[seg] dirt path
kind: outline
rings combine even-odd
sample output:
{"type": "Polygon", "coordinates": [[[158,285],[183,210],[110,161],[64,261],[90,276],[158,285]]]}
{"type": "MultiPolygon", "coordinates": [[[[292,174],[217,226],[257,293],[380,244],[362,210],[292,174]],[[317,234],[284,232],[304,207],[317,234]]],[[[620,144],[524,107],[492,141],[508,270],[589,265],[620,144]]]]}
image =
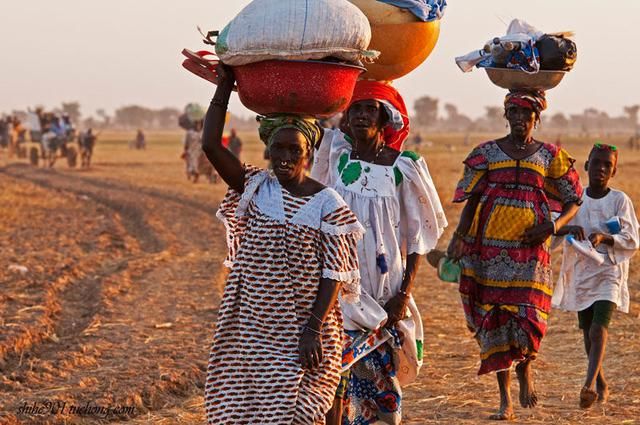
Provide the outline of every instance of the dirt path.
{"type": "MultiPolygon", "coordinates": [[[[2,368],[0,411],[5,421],[20,423],[12,412],[17,412],[25,400],[79,405],[88,401],[104,406],[134,406],[137,415],[171,406],[181,398],[201,393],[211,328],[214,321],[218,299],[216,282],[224,246],[221,229],[213,219],[215,202],[207,203],[116,181],[111,182],[13,164],[0,171],[3,186],[13,186],[20,193],[36,193],[38,200],[55,199],[77,206],[76,211],[59,222],[34,226],[39,235],[21,235],[20,239],[32,237],[43,242],[37,259],[18,258],[31,269],[55,259],[55,245],[50,252],[44,247],[62,233],[79,235],[92,226],[99,228],[97,221],[107,222],[111,250],[95,245],[95,238],[69,237],[77,246],[84,246],[82,255],[70,264],[62,282],[48,280],[46,273],[30,281],[35,298],[15,307],[15,311],[37,311],[46,317],[48,326],[44,328],[34,318],[34,326],[23,326],[10,338],[2,338],[4,357],[2,368]],[[26,341],[16,348],[15,341],[26,341]]],[[[65,415],[44,418],[32,417],[26,423],[65,421],[65,415]]],[[[7,315],[4,320],[12,320],[14,316],[7,315]]],[[[135,416],[126,414],[120,418],[135,416]]]]}
{"type": "MultiPolygon", "coordinates": [[[[203,387],[209,344],[223,279],[221,263],[225,250],[223,228],[213,217],[223,191],[222,185],[185,184],[173,151],[152,150],[136,156],[116,146],[111,151],[97,152],[97,158],[102,158],[90,172],[38,169],[19,164],[0,166],[0,424],[94,424],[112,422],[139,424],[204,424],[203,387]],[[68,414],[69,406],[89,404],[112,407],[131,406],[135,411],[117,411],[107,416],[68,414]],[[47,402],[66,403],[67,414],[17,415],[20,407],[47,402]],[[7,271],[10,264],[25,265],[29,271],[24,275],[7,271]]],[[[541,406],[530,412],[517,406],[518,423],[599,424],[634,424],[640,416],[640,274],[633,262],[631,279],[632,311],[629,315],[615,314],[605,368],[613,389],[610,403],[585,412],[577,407],[577,397],[586,364],[575,315],[554,311],[535,371],[541,406]]],[[[419,381],[405,389],[404,424],[483,424],[498,404],[495,376],[477,377],[478,349],[465,327],[456,285],[439,282],[426,264],[420,270],[415,294],[424,317],[426,335],[426,360],[419,381]]],[[[462,153],[437,150],[427,157],[442,199],[451,199],[452,182],[457,177],[462,153]]],[[[460,209],[444,202],[451,224],[443,240],[445,244],[460,209]]],[[[640,173],[639,158],[628,158],[624,174],[640,173]]],[[[640,193],[630,180],[621,187],[636,201],[640,193]]],[[[259,147],[249,154],[259,159],[259,147]]]]}

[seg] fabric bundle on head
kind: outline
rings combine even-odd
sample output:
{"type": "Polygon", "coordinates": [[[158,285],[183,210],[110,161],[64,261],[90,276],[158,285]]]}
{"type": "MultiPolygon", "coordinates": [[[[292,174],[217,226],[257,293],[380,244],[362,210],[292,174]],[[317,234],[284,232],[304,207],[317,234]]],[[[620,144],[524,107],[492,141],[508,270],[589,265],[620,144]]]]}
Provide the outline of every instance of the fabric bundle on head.
{"type": "Polygon", "coordinates": [[[260,139],[266,144],[267,148],[270,147],[274,137],[278,131],[285,129],[293,129],[299,131],[309,143],[310,150],[317,144],[321,137],[321,131],[314,118],[288,114],[278,114],[261,117],[257,117],[260,123],[259,132],[260,139]]]}
{"type": "Polygon", "coordinates": [[[387,146],[398,151],[402,151],[402,145],[408,136],[410,128],[410,123],[406,106],[402,97],[392,86],[375,81],[362,80],[357,82],[351,102],[349,106],[357,102],[365,100],[375,100],[381,103],[389,116],[389,120],[383,130],[383,137],[387,146]]]}
{"type": "Polygon", "coordinates": [[[544,91],[536,90],[512,90],[506,95],[504,103],[505,109],[508,109],[510,105],[514,105],[531,109],[535,111],[538,115],[547,108],[547,103],[544,91]]]}

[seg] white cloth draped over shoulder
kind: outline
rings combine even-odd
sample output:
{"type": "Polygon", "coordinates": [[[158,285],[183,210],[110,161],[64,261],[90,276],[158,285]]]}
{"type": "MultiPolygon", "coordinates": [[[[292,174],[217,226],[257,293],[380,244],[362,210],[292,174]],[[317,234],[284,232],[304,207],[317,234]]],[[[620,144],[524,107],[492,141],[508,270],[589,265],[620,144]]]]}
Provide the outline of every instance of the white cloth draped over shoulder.
{"type": "Polygon", "coordinates": [[[381,307],[400,291],[403,278],[406,254],[425,254],[434,248],[447,223],[443,209],[425,161],[416,153],[404,151],[390,167],[351,159],[352,146],[347,135],[338,130],[325,129],[323,140],[315,154],[311,177],[332,188],[340,194],[367,231],[358,245],[362,292],[373,297],[381,307]]]}
{"type": "Polygon", "coordinates": [[[639,248],[639,225],[632,203],[628,196],[620,191],[612,189],[605,197],[598,199],[590,198],[585,190],[582,206],[569,225],[583,226],[585,237],[595,232],[609,234],[605,222],[614,217],[620,217],[621,231],[617,234],[612,235],[614,242],[613,246],[601,245],[595,249],[604,256],[604,263],[600,264],[574,250],[566,239],[563,243],[563,257],[561,269],[552,300],[553,306],[570,311],[580,311],[588,308],[596,301],[610,301],[615,303],[620,311],[629,313],[629,292],[628,288],[629,260],[639,248]]]}

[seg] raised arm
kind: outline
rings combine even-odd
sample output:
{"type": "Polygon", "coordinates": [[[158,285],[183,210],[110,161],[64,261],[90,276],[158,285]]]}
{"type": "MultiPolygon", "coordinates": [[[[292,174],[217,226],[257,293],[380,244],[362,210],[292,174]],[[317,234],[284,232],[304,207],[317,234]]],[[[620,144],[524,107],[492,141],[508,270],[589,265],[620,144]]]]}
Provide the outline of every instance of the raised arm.
{"type": "Polygon", "coordinates": [[[235,83],[235,78],[232,71],[229,67],[220,64],[217,68],[219,78],[217,88],[206,115],[203,132],[202,143],[203,150],[209,160],[223,180],[227,183],[229,187],[241,193],[244,191],[244,183],[245,171],[241,162],[226,148],[222,144],[222,140],[228,103],[232,91],[235,83]]]}

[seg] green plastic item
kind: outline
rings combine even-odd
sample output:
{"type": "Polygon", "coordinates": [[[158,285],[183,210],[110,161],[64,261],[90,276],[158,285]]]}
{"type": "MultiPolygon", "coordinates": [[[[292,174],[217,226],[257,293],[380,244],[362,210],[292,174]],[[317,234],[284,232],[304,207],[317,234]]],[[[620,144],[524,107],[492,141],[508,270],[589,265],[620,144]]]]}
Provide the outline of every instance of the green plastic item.
{"type": "Polygon", "coordinates": [[[454,283],[459,283],[462,269],[458,262],[447,257],[442,257],[438,264],[438,276],[442,281],[454,283]]]}

